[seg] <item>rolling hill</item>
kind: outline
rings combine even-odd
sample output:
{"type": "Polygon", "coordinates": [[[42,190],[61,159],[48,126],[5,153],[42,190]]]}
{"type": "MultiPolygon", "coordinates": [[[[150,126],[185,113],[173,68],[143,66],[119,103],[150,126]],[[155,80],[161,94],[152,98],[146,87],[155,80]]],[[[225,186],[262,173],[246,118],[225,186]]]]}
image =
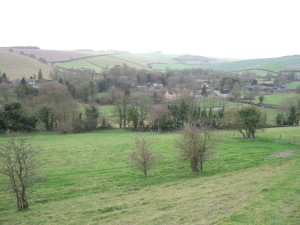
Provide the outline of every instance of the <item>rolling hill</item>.
{"type": "Polygon", "coordinates": [[[151,53],[147,53],[143,54],[137,53],[108,54],[98,55],[92,52],[93,55],[88,56],[83,59],[76,59],[66,62],[58,62],[54,64],[56,65],[65,68],[71,69],[72,68],[76,69],[81,68],[95,69],[97,73],[101,71],[105,68],[110,68],[116,65],[121,65],[125,63],[129,66],[139,69],[161,70],[176,69],[183,69],[199,67],[209,63],[219,62],[221,61],[214,58],[209,58],[201,56],[180,55],[172,54],[151,53]]]}
{"type": "Polygon", "coordinates": [[[83,51],[71,51],[55,50],[51,50],[33,49],[14,49],[13,51],[17,53],[33,57],[37,59],[43,58],[44,59],[48,62],[53,62],[67,60],[71,60],[81,58],[90,55],[89,52],[83,51]]]}
{"type": "MultiPolygon", "coordinates": [[[[275,58],[269,58],[255,59],[243,60],[228,62],[221,63],[217,63],[206,65],[203,67],[205,68],[222,71],[227,72],[231,71],[235,71],[251,69],[255,70],[255,68],[257,68],[269,70],[277,72],[277,71],[286,70],[296,70],[300,68],[300,55],[296,55],[294,56],[286,56],[275,58]]],[[[267,71],[263,72],[267,74],[267,71]]]]}
{"type": "Polygon", "coordinates": [[[91,69],[99,73],[116,65],[126,64],[131,67],[139,69],[158,70],[163,71],[171,69],[181,70],[201,67],[204,68],[227,72],[243,72],[247,70],[251,71],[263,76],[269,72],[274,73],[284,70],[300,70],[300,55],[272,58],[254,59],[233,61],[232,59],[223,59],[191,55],[187,55],[155,53],[132,53],[113,51],[107,51],[77,50],[73,51],[53,50],[29,49],[14,49],[11,53],[7,47],[0,50],[0,71],[6,72],[9,77],[14,78],[29,77],[36,73],[41,68],[47,78],[51,69],[55,67],[66,69],[91,69]],[[45,63],[40,63],[41,57],[45,63]],[[51,66],[46,65],[47,61],[51,66]]]}
{"type": "Polygon", "coordinates": [[[30,57],[18,54],[19,53],[10,52],[4,49],[0,49],[0,70],[3,74],[5,72],[7,76],[11,79],[13,79],[25,77],[30,78],[28,77],[35,75],[33,74],[38,74],[39,69],[41,69],[43,73],[45,78],[49,77],[49,74],[51,70],[51,67],[38,61],[38,60],[31,58],[30,57]]]}

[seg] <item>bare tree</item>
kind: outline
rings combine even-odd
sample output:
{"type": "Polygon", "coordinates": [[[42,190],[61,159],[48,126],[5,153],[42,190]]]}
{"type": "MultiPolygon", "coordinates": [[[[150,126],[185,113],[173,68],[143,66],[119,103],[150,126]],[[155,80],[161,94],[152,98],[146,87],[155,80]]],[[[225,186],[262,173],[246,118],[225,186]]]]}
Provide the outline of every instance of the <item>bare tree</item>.
{"type": "Polygon", "coordinates": [[[0,173],[8,177],[9,179],[9,184],[8,186],[16,198],[17,204],[18,209],[25,209],[29,208],[28,189],[34,185],[38,180],[35,172],[37,164],[35,158],[37,151],[33,150],[30,144],[29,144],[24,136],[14,134],[9,137],[8,142],[0,147],[0,173]]]}
{"type": "Polygon", "coordinates": [[[211,139],[210,130],[208,127],[203,127],[199,128],[194,126],[188,126],[184,128],[184,129],[181,133],[180,137],[177,141],[177,145],[178,147],[182,152],[182,156],[184,160],[189,160],[190,164],[190,166],[193,172],[198,172],[199,170],[199,165],[201,171],[203,168],[203,164],[207,156],[207,151],[212,148],[212,143],[211,139]]]}
{"type": "Polygon", "coordinates": [[[131,153],[130,158],[134,167],[140,170],[144,173],[144,177],[146,178],[149,170],[153,168],[158,162],[158,157],[156,156],[150,151],[147,140],[145,137],[138,137],[140,138],[136,138],[135,142],[136,150],[131,153]]]}

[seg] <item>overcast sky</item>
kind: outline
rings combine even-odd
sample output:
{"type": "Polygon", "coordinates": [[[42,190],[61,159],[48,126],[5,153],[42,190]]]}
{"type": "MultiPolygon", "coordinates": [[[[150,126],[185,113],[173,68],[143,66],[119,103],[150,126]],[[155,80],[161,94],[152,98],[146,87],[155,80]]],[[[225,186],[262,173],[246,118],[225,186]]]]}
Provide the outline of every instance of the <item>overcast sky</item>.
{"type": "Polygon", "coordinates": [[[241,58],[275,57],[286,55],[300,54],[300,0],[294,0],[169,0],[55,0],[1,0],[0,25],[1,25],[0,46],[33,45],[46,49],[61,49],[65,50],[84,49],[104,50],[109,49],[127,50],[131,52],[151,52],[159,50],[165,53],[184,53],[218,57],[241,58]]]}

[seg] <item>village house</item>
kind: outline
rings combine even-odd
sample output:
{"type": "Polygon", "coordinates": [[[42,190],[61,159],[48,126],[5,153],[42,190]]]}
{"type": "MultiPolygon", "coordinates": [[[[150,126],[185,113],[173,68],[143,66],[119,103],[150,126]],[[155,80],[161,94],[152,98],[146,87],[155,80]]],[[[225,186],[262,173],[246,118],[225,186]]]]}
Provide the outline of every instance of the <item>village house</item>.
{"type": "Polygon", "coordinates": [[[152,84],[155,89],[159,89],[163,88],[163,84],[160,82],[156,82],[152,84]]]}
{"type": "Polygon", "coordinates": [[[231,97],[230,96],[230,94],[228,92],[224,91],[225,92],[221,92],[218,90],[213,90],[211,93],[211,95],[220,97],[225,98],[231,97]]]}
{"type": "MultiPolygon", "coordinates": [[[[36,80],[34,79],[29,78],[31,79],[25,79],[26,83],[31,87],[34,88],[38,88],[39,86],[36,82],[36,80]]],[[[21,83],[21,79],[16,79],[12,81],[11,80],[11,85],[13,86],[17,86],[21,83]]]]}
{"type": "Polygon", "coordinates": [[[25,79],[25,80],[27,83],[29,85],[33,88],[38,88],[39,86],[36,82],[36,80],[34,79],[25,79]]]}
{"type": "Polygon", "coordinates": [[[184,89],[176,89],[174,90],[167,90],[164,95],[166,100],[173,100],[178,99],[183,96],[185,95],[192,96],[193,96],[193,93],[191,91],[184,89]]]}

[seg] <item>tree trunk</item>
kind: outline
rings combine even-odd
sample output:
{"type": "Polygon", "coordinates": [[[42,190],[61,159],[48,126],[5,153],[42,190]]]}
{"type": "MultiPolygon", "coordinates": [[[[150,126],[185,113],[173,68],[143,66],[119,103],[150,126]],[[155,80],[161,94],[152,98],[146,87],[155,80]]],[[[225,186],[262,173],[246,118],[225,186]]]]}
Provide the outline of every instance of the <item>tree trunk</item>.
{"type": "Polygon", "coordinates": [[[144,171],[144,178],[148,177],[147,176],[147,168],[144,168],[143,173],[144,171]]]}
{"type": "Polygon", "coordinates": [[[245,138],[246,140],[246,136],[245,133],[241,130],[238,131],[243,135],[244,140],[245,138]]]}
{"type": "Polygon", "coordinates": [[[192,159],[190,162],[190,166],[193,172],[198,172],[199,171],[198,164],[198,160],[196,159],[192,159]]]}
{"type": "Polygon", "coordinates": [[[252,129],[251,134],[252,134],[252,138],[255,139],[255,131],[256,130],[252,129]]]}

